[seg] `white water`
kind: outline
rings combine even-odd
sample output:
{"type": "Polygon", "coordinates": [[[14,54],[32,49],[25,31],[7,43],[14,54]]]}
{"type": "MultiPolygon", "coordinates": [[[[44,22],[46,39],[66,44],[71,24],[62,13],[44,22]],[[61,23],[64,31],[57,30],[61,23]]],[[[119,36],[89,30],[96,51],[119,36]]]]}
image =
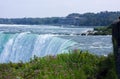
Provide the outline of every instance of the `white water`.
{"type": "MultiPolygon", "coordinates": [[[[48,55],[55,55],[59,53],[62,53],[67,52],[69,47],[74,45],[75,44],[77,43],[70,40],[60,38],[51,36],[49,35],[43,35],[31,34],[25,33],[21,33],[19,34],[9,35],[5,34],[10,38],[6,41],[8,42],[4,42],[4,46],[2,48],[4,49],[1,49],[0,59],[0,63],[6,63],[11,61],[12,62],[19,62],[21,61],[26,62],[30,60],[30,58],[33,58],[36,54],[36,56],[41,57],[48,55]]],[[[4,36],[3,38],[5,38],[4,36]]]]}
{"type": "Polygon", "coordinates": [[[62,53],[67,53],[69,49],[73,49],[87,50],[90,52],[94,54],[101,55],[108,55],[111,51],[112,53],[112,45],[111,36],[79,36],[82,35],[80,34],[89,30],[93,30],[93,28],[71,28],[67,27],[65,28],[61,27],[49,26],[43,25],[45,26],[27,25],[0,25],[0,63],[8,63],[9,61],[17,63],[17,62],[21,61],[26,62],[30,60],[30,58],[33,58],[34,56],[35,55],[39,57],[42,57],[48,55],[54,55],[62,53]]]}

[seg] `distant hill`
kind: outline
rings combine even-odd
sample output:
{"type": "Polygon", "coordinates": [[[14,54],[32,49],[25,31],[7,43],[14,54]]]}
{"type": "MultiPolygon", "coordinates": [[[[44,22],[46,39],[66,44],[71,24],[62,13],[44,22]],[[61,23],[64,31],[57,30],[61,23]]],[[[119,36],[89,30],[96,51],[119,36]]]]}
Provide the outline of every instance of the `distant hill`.
{"type": "Polygon", "coordinates": [[[110,24],[120,16],[120,11],[115,12],[111,12],[105,11],[106,12],[94,13],[86,13],[82,14],[76,13],[69,14],[68,16],[64,17],[59,17],[43,18],[11,18],[13,19],[5,18],[0,18],[0,24],[23,24],[38,25],[42,25],[40,24],[49,25],[64,25],[62,26],[67,25],[82,26],[106,26],[110,24]]]}

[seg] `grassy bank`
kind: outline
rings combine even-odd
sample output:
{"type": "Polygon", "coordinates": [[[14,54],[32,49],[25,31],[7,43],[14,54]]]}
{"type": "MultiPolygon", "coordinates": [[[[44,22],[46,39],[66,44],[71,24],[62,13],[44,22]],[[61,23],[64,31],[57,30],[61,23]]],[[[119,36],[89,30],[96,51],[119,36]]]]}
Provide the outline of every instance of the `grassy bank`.
{"type": "Polygon", "coordinates": [[[100,27],[94,28],[94,31],[97,31],[93,34],[96,35],[112,35],[112,27],[108,26],[104,27],[100,27]]]}
{"type": "Polygon", "coordinates": [[[16,63],[0,64],[0,79],[117,79],[115,69],[115,64],[113,55],[108,55],[108,57],[100,56],[93,55],[87,52],[83,52],[79,50],[76,50],[72,51],[68,54],[62,54],[55,56],[48,56],[41,58],[34,57],[34,59],[27,63],[22,63],[22,62],[15,64],[16,63]]]}

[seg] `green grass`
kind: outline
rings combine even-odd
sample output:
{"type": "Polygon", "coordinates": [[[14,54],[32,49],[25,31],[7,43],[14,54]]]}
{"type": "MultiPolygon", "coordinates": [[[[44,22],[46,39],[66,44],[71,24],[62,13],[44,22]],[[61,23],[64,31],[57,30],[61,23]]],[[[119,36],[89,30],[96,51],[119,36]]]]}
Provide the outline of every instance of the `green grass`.
{"type": "Polygon", "coordinates": [[[0,64],[0,79],[117,79],[117,76],[115,71],[115,67],[114,56],[110,54],[108,57],[94,55],[87,52],[83,52],[79,50],[73,50],[75,51],[70,51],[70,53],[66,53],[57,55],[58,56],[51,56],[41,57],[43,58],[34,57],[33,61],[31,58],[30,62],[25,63],[19,62],[21,63],[11,63],[11,62],[7,64],[0,64]]]}

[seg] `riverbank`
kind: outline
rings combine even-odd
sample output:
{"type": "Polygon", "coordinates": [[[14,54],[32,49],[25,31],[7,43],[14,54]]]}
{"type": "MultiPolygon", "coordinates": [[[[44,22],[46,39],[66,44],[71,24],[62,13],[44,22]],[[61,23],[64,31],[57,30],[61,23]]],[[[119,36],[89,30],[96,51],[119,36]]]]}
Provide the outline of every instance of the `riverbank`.
{"type": "Polygon", "coordinates": [[[21,63],[23,62],[18,63],[14,63],[0,64],[0,79],[34,79],[117,79],[116,73],[115,70],[115,64],[113,55],[108,55],[107,57],[94,55],[89,53],[90,52],[83,52],[79,50],[73,50],[75,51],[70,51],[70,53],[66,53],[57,55],[58,56],[51,56],[41,57],[43,58],[33,57],[35,58],[30,60],[32,61],[25,63],[21,63]]]}
{"type": "Polygon", "coordinates": [[[93,31],[89,30],[87,32],[80,34],[84,36],[85,35],[112,35],[112,29],[109,25],[109,27],[107,26],[103,26],[105,27],[97,27],[92,30],[93,31]]]}

